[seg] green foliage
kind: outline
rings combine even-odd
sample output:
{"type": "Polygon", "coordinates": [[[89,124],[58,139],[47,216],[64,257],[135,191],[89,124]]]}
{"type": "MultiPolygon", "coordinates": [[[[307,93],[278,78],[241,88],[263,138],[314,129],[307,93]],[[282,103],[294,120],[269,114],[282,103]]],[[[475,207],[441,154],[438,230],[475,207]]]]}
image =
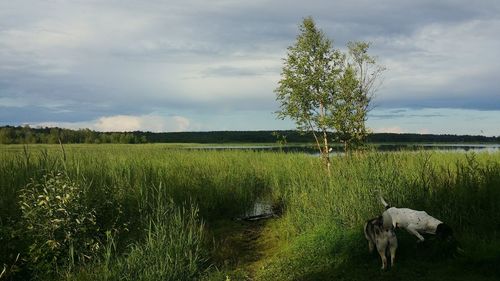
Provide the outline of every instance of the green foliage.
{"type": "Polygon", "coordinates": [[[281,104],[281,108],[277,115],[281,118],[290,117],[295,121],[299,129],[307,131],[314,130],[318,130],[322,131],[331,126],[326,111],[335,91],[334,86],[337,76],[340,72],[338,66],[344,58],[338,51],[333,51],[331,41],[327,39],[323,32],[316,28],[314,21],[310,18],[306,18],[299,27],[300,33],[295,44],[288,48],[288,54],[283,67],[282,74],[282,78],[279,83],[279,87],[276,89],[277,99],[281,104]]]}
{"type": "MultiPolygon", "coordinates": [[[[0,248],[0,264],[12,265],[18,252],[27,263],[23,264],[20,273],[15,275],[21,280],[28,280],[22,276],[29,275],[28,268],[38,266],[28,255],[28,249],[22,245],[31,245],[43,239],[34,235],[15,235],[21,227],[22,217],[21,204],[12,204],[19,199],[19,188],[28,185],[32,187],[31,178],[39,179],[52,170],[60,170],[66,167],[65,173],[71,180],[69,186],[77,186],[80,192],[75,204],[84,204],[86,210],[91,210],[100,231],[94,233],[90,232],[85,235],[104,239],[104,231],[118,228],[115,239],[117,247],[114,257],[129,252],[131,244],[141,240],[148,225],[151,214],[155,214],[157,204],[159,183],[161,183],[161,198],[173,198],[175,202],[192,202],[198,205],[201,215],[205,220],[228,219],[233,218],[245,212],[257,198],[266,192],[272,183],[270,175],[276,173],[269,167],[287,167],[286,155],[233,151],[221,153],[214,151],[196,151],[176,150],[164,145],[69,145],[65,146],[67,160],[63,163],[59,145],[40,145],[24,150],[22,146],[10,146],[0,152],[0,188],[3,195],[0,200],[2,234],[0,248]],[[29,154],[29,161],[26,160],[25,154],[29,154]]],[[[63,264],[71,264],[70,256],[66,255],[66,262],[62,253],[59,260],[63,264]]],[[[300,155],[305,159],[316,161],[305,155],[300,155]]],[[[34,183],[43,186],[43,179],[34,183]]],[[[42,237],[51,234],[47,232],[42,237]]]]}
{"type": "Polygon", "coordinates": [[[370,103],[376,90],[378,89],[379,78],[385,68],[377,64],[375,57],[369,55],[368,50],[371,43],[363,42],[348,42],[347,46],[348,50],[347,63],[342,76],[338,81],[339,93],[336,99],[337,109],[335,116],[335,128],[338,134],[336,136],[339,141],[344,144],[346,151],[359,146],[366,138],[368,134],[365,124],[370,103]]]}
{"type": "Polygon", "coordinates": [[[283,152],[283,146],[284,148],[287,144],[287,136],[276,131],[271,134],[276,138],[276,146],[277,144],[281,152],[282,150],[283,152]]]}
{"type": "Polygon", "coordinates": [[[348,44],[349,51],[347,55],[338,50],[333,49],[331,42],[321,30],[317,29],[312,18],[308,17],[304,19],[299,28],[300,33],[297,37],[296,43],[288,48],[287,57],[284,62],[282,77],[276,90],[277,100],[280,104],[280,109],[277,113],[280,119],[289,118],[294,120],[299,130],[311,132],[322,155],[328,161],[328,132],[338,132],[337,137],[345,146],[346,150],[353,147],[363,141],[367,134],[365,123],[369,104],[376,80],[383,69],[376,66],[375,59],[367,54],[369,43],[357,42],[348,44]],[[371,70],[375,66],[376,72],[366,73],[371,70]]]}
{"type": "Polygon", "coordinates": [[[333,128],[332,110],[336,110],[331,105],[336,91],[335,84],[341,71],[340,67],[343,63],[344,55],[332,48],[332,44],[322,31],[316,28],[313,19],[309,17],[304,19],[299,27],[300,33],[297,38],[296,43],[288,48],[288,53],[282,71],[282,78],[276,91],[277,99],[280,104],[280,109],[277,113],[279,117],[283,119],[288,117],[294,120],[299,130],[312,132],[318,148],[326,159],[328,154],[327,132],[333,128]],[[316,131],[320,131],[321,137],[316,136],[316,131]]]}
{"type": "Polygon", "coordinates": [[[59,128],[51,128],[47,127],[43,128],[31,128],[27,126],[20,127],[4,126],[0,128],[0,144],[30,144],[39,143],[56,144],[60,141],[64,143],[121,143],[125,144],[132,143],[143,143],[147,142],[145,136],[141,135],[136,132],[132,133],[124,132],[116,133],[118,132],[98,132],[87,129],[83,129],[75,130],[59,128]]]}
{"type": "Polygon", "coordinates": [[[360,88],[360,83],[356,76],[355,70],[350,66],[348,66],[342,76],[338,81],[338,90],[333,107],[336,109],[333,113],[333,126],[337,132],[336,136],[337,140],[344,144],[345,151],[348,151],[355,147],[360,145],[365,139],[367,135],[367,132],[365,124],[368,106],[370,100],[367,96],[360,88]]]}
{"type": "MultiPolygon", "coordinates": [[[[83,230],[81,235],[91,238],[100,237],[103,244],[97,258],[78,264],[78,255],[87,251],[84,247],[74,250],[75,266],[62,268],[72,262],[68,251],[51,252],[59,257],[51,271],[62,273],[45,279],[82,280],[130,280],[147,276],[152,280],[157,277],[153,272],[170,272],[179,278],[196,279],[208,271],[209,280],[254,278],[261,280],[496,280],[500,246],[497,226],[500,221],[500,153],[397,152],[391,153],[364,152],[347,157],[332,158],[331,176],[325,178],[321,162],[309,155],[243,151],[197,151],[177,150],[167,145],[65,145],[67,160],[63,164],[59,146],[31,146],[25,150],[20,146],[8,146],[0,151],[0,254],[0,274],[5,267],[8,280],[29,280],[35,277],[27,268],[43,268],[29,256],[29,246],[37,243],[41,246],[53,234],[48,223],[37,225],[35,217],[48,221],[56,217],[47,218],[49,212],[44,202],[38,207],[38,196],[45,194],[43,188],[49,185],[60,191],[62,186],[78,194],[69,208],[96,221],[87,228],[99,227],[96,231],[83,230]],[[397,234],[401,242],[395,270],[380,273],[378,256],[369,254],[362,233],[363,222],[384,210],[376,196],[381,192],[392,205],[424,210],[451,225],[465,252],[463,257],[451,258],[431,255],[439,250],[415,250],[415,239],[404,231],[397,234]],[[214,230],[220,220],[225,221],[244,213],[259,198],[283,204],[284,215],[269,225],[268,237],[259,237],[256,244],[265,243],[270,236],[278,246],[266,254],[257,249],[251,254],[261,259],[258,265],[251,265],[252,272],[242,265],[237,253],[229,265],[211,255],[213,246],[226,243],[223,231],[214,230]],[[25,230],[23,204],[13,204],[19,199],[20,188],[29,195],[31,206],[43,208],[29,221],[39,229],[40,237],[33,231],[25,235],[15,234],[25,230]],[[103,231],[126,222],[129,231],[113,231],[113,239],[104,240],[103,231]],[[49,173],[66,167],[65,176],[49,173]],[[185,205],[172,205],[176,202],[193,202],[185,205]],[[24,262],[15,262],[18,253],[24,262]],[[17,272],[8,272],[15,263],[17,272]],[[182,276],[181,272],[192,272],[182,276]]],[[[237,220],[223,225],[238,225],[237,220]]],[[[48,202],[57,202],[53,195],[48,202]]],[[[68,223],[71,228],[80,226],[68,223]]]]}
{"type": "Polygon", "coordinates": [[[437,280],[492,280],[500,274],[494,267],[485,271],[486,264],[492,265],[498,262],[500,247],[497,227],[500,220],[500,207],[497,203],[500,199],[500,154],[470,154],[431,152],[415,153],[371,153],[355,155],[349,158],[335,159],[332,164],[331,177],[324,179],[319,172],[303,169],[302,175],[296,175],[286,187],[274,190],[286,203],[286,214],[281,220],[280,232],[284,234],[288,245],[266,262],[267,266],[258,272],[256,280],[437,280]],[[416,248],[416,238],[403,231],[398,232],[399,247],[396,268],[387,273],[379,271],[380,261],[376,254],[369,255],[362,231],[364,221],[381,213],[384,209],[377,198],[380,191],[391,205],[423,210],[451,225],[465,253],[461,256],[447,250],[449,245],[441,244],[430,236],[421,248],[416,248]],[[481,263],[481,268],[467,265],[481,263]],[[481,243],[489,243],[489,248],[481,243]]]}
{"type": "Polygon", "coordinates": [[[98,230],[94,211],[86,206],[83,200],[84,190],[62,173],[52,173],[44,176],[41,182],[33,180],[20,191],[19,202],[22,213],[22,224],[25,230],[25,234],[30,242],[28,253],[29,263],[37,275],[53,274],[57,267],[68,263],[72,264],[83,263],[89,260],[98,252],[100,244],[96,236],[98,230]]]}
{"type": "MultiPolygon", "coordinates": [[[[47,128],[32,128],[22,127],[0,126],[0,144],[32,144],[50,143],[47,134],[54,133],[56,137],[51,139],[58,143],[57,135],[61,138],[62,143],[66,144],[85,143],[97,143],[101,144],[110,143],[120,143],[120,139],[125,140],[129,143],[202,143],[206,144],[221,143],[274,143],[276,140],[275,131],[223,131],[201,132],[171,132],[157,133],[149,132],[115,133],[99,132],[88,130],[76,130],[56,128],[54,130],[47,128]],[[123,133],[126,136],[122,138],[123,133]]],[[[367,142],[460,142],[491,143],[500,142],[500,137],[489,137],[477,135],[473,136],[469,135],[448,135],[414,134],[372,133],[367,136],[367,142]]],[[[294,130],[288,130],[286,131],[276,131],[281,135],[287,135],[287,143],[310,143],[311,139],[302,132],[294,130]]],[[[338,137],[334,134],[330,133],[328,138],[338,140],[338,137]]]]}

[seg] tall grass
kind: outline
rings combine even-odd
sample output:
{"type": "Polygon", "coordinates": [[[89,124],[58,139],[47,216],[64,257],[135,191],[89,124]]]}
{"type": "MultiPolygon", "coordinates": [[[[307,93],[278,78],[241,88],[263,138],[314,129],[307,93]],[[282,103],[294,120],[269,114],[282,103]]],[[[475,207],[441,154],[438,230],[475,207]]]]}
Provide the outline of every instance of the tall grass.
{"type": "MultiPolygon", "coordinates": [[[[208,229],[213,221],[233,218],[244,213],[259,198],[282,203],[284,207],[284,214],[275,225],[275,231],[283,242],[283,248],[256,275],[263,280],[321,280],[321,273],[344,270],[342,266],[354,262],[370,262],[363,258],[365,242],[360,230],[364,221],[380,213],[383,209],[377,197],[380,193],[393,205],[423,210],[451,224],[468,253],[481,250],[481,255],[495,258],[494,249],[488,249],[487,245],[499,247],[500,201],[500,153],[473,154],[433,152],[362,153],[344,157],[333,157],[330,174],[325,170],[319,160],[308,155],[244,151],[196,151],[178,150],[162,145],[71,145],[65,147],[65,160],[59,146],[41,145],[24,148],[20,146],[0,146],[0,153],[0,263],[11,269],[16,262],[20,271],[8,273],[12,278],[25,279],[30,277],[23,264],[15,261],[17,254],[25,255],[30,241],[24,241],[17,224],[22,220],[19,205],[19,193],[32,179],[36,182],[52,171],[62,171],[77,185],[86,187],[83,202],[94,211],[100,231],[97,235],[109,255],[93,259],[97,264],[81,265],[66,275],[67,279],[86,280],[95,279],[97,274],[112,280],[116,276],[123,278],[149,280],[183,272],[192,272],[182,278],[196,278],[210,265],[205,260],[212,244],[206,242],[208,229]],[[113,240],[116,250],[110,251],[110,242],[106,238],[106,230],[116,234],[113,240]],[[484,247],[473,247],[473,241],[480,241],[484,247]]],[[[470,254],[471,259],[479,254],[470,254]]]]}
{"type": "Polygon", "coordinates": [[[348,158],[334,158],[330,176],[326,176],[319,168],[298,175],[287,185],[273,190],[275,195],[285,198],[287,212],[281,221],[280,231],[288,242],[276,256],[268,261],[268,265],[258,273],[257,280],[363,280],[380,279],[435,280],[434,272],[438,267],[442,272],[435,273],[440,278],[458,280],[489,280],[490,276],[500,276],[494,266],[500,259],[500,236],[498,230],[500,221],[500,154],[490,154],[426,152],[413,153],[373,153],[354,155],[348,158]],[[385,277],[376,272],[378,259],[373,258],[373,269],[355,268],[370,262],[362,232],[363,221],[381,214],[383,208],[378,198],[380,193],[391,205],[423,210],[451,225],[459,242],[465,250],[464,256],[455,260],[439,260],[445,253],[439,244],[434,250],[429,249],[420,258],[414,251],[416,238],[399,231],[400,247],[398,252],[403,262],[409,263],[403,269],[394,271],[385,277]],[[472,261],[492,267],[488,270],[471,267],[472,261]],[[429,276],[418,276],[418,270],[429,271],[429,276]]]}
{"type": "MultiPolygon", "coordinates": [[[[230,219],[245,213],[257,198],[264,194],[270,193],[272,174],[281,173],[271,167],[277,167],[285,172],[287,162],[291,163],[290,158],[284,155],[235,151],[223,153],[216,152],[182,151],[168,149],[160,145],[149,145],[133,146],[129,145],[67,146],[64,155],[58,146],[25,146],[2,146],[0,166],[1,170],[0,185],[2,195],[0,205],[1,212],[0,225],[1,229],[0,262],[7,265],[12,264],[18,254],[25,255],[33,241],[28,240],[21,229],[22,221],[19,200],[20,192],[31,182],[41,182],[47,174],[56,171],[62,171],[77,186],[86,187],[81,199],[95,215],[99,232],[94,235],[104,243],[106,231],[116,232],[117,253],[132,253],[129,246],[142,239],[145,233],[156,233],[156,238],[166,234],[167,229],[156,223],[150,229],[151,215],[158,214],[159,198],[180,204],[191,201],[199,211],[200,216],[207,221],[225,218],[230,219]]],[[[133,253],[138,253],[143,246],[138,246],[133,253]]],[[[183,239],[181,234],[175,239],[183,239]]],[[[21,269],[28,266],[20,264],[21,269]]],[[[301,161],[295,161],[299,166],[301,161]]],[[[182,212],[183,216],[189,212],[182,212]]]]}
{"type": "Polygon", "coordinates": [[[18,190],[29,182],[31,178],[40,179],[49,171],[64,170],[70,178],[78,182],[84,182],[89,185],[88,198],[90,202],[99,202],[108,196],[117,197],[124,202],[133,198],[137,204],[142,197],[150,197],[150,189],[162,183],[166,194],[180,202],[191,198],[199,201],[202,213],[213,217],[231,215],[235,215],[244,210],[251,201],[268,187],[268,167],[281,160],[265,153],[232,152],[228,153],[168,150],[158,145],[132,146],[123,145],[83,146],[66,146],[67,159],[64,163],[58,146],[37,146],[28,148],[28,161],[21,147],[2,149],[0,166],[2,175],[0,179],[1,192],[6,196],[1,196],[0,207],[7,217],[15,217],[18,212],[15,204],[18,190]]]}

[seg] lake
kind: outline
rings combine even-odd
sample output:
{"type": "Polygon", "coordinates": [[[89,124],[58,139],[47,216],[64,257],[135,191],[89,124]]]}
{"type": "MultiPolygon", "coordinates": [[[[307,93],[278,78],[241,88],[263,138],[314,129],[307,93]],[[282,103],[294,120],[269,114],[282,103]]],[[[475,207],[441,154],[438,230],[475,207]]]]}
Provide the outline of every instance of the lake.
{"type": "MultiPolygon", "coordinates": [[[[377,151],[384,151],[388,152],[395,151],[411,151],[424,150],[445,151],[468,152],[472,151],[477,152],[495,152],[500,151],[500,144],[468,144],[446,143],[439,144],[431,143],[424,143],[420,144],[369,144],[370,147],[377,151]]],[[[278,152],[280,151],[288,153],[298,153],[319,154],[319,153],[316,147],[309,145],[289,145],[285,146],[273,145],[209,145],[205,146],[188,147],[187,149],[194,150],[240,150],[263,151],[271,151],[278,152]]],[[[332,147],[332,154],[343,153],[343,147],[336,145],[332,147]]]]}

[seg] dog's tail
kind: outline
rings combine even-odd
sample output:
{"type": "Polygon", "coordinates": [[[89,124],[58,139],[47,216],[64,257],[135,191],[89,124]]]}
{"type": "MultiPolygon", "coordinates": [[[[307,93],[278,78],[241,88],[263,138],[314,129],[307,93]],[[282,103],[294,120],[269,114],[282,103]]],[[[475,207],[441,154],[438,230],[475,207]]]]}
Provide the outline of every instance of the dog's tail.
{"type": "Polygon", "coordinates": [[[384,199],[380,194],[379,198],[380,196],[380,199],[386,210],[390,208],[391,207],[384,199]]]}

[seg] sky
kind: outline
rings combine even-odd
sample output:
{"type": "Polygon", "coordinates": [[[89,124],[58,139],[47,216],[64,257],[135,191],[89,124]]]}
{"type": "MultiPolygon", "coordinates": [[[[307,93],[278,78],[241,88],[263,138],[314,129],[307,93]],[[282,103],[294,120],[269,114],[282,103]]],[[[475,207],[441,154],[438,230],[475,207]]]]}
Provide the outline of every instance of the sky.
{"type": "Polygon", "coordinates": [[[310,16],[333,42],[335,48],[344,49],[348,41],[363,40],[373,43],[370,51],[387,70],[383,73],[382,82],[375,96],[367,124],[373,132],[500,135],[500,0],[469,1],[433,0],[346,1],[316,0],[307,1],[265,0],[240,1],[218,0],[0,0],[0,125],[58,126],[68,128],[88,128],[100,131],[156,131],[273,130],[296,128],[291,120],[278,120],[274,112],[279,109],[274,90],[277,86],[288,46],[294,44],[302,18],[310,16]]]}

